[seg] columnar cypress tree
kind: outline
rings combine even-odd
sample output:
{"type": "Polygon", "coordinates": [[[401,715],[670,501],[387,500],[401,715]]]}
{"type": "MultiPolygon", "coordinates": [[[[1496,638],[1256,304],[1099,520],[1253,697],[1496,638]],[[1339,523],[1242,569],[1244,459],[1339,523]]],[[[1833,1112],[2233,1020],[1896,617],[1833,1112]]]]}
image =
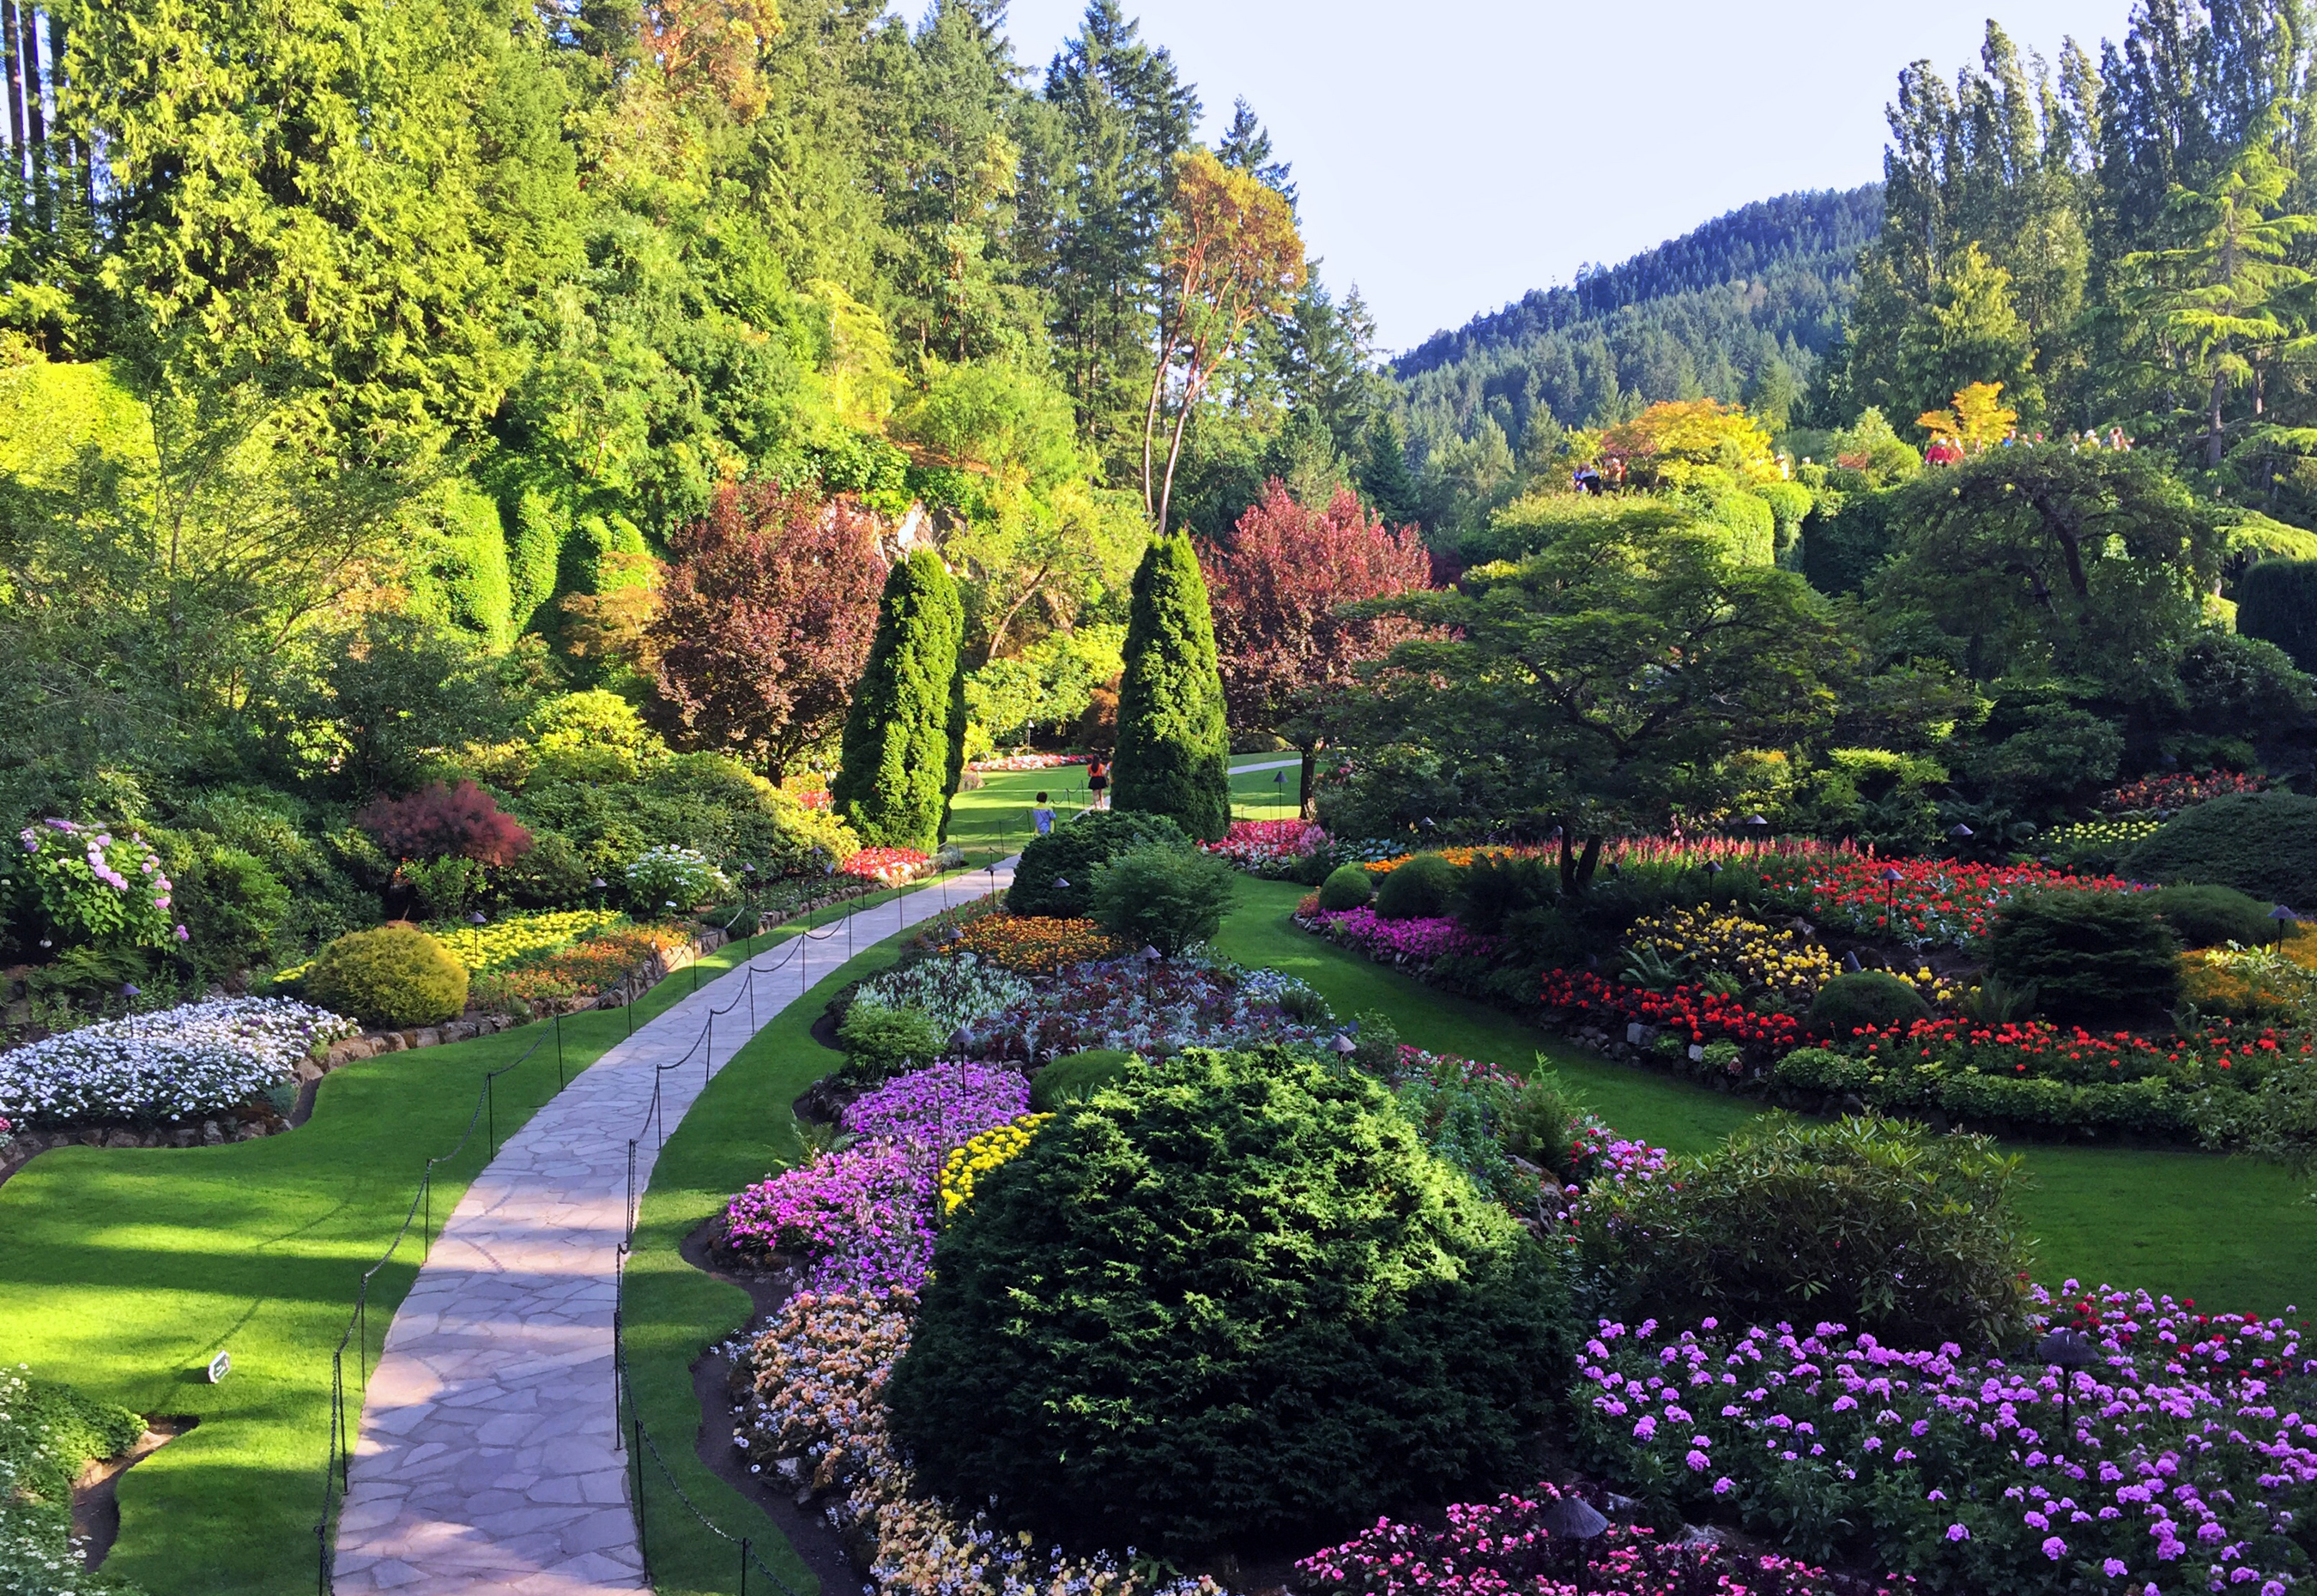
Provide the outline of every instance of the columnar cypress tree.
{"type": "Polygon", "coordinates": [[[1189,536],[1179,533],[1154,540],[1134,575],[1119,704],[1113,795],[1118,808],[1169,816],[1194,838],[1221,840],[1230,821],[1229,736],[1208,593],[1189,536]]]}
{"type": "Polygon", "coordinates": [[[935,552],[920,548],[892,569],[883,589],[875,638],[845,724],[839,772],[832,787],[832,806],[869,844],[932,850],[945,829],[947,803],[962,769],[965,714],[959,665],[964,612],[955,584],[935,552]]]}

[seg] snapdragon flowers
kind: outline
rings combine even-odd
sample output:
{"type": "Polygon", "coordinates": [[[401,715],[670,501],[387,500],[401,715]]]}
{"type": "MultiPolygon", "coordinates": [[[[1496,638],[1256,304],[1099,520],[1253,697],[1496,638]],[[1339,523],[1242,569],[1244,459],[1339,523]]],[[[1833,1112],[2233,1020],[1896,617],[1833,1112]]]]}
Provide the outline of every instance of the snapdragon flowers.
{"type": "Polygon", "coordinates": [[[356,1021],[305,1003],[284,1000],[244,998],[208,1001],[94,1024],[0,1055],[0,1115],[21,1125],[113,1119],[165,1122],[229,1109],[291,1079],[295,1065],[321,1045],[359,1033],[356,1021]]]}

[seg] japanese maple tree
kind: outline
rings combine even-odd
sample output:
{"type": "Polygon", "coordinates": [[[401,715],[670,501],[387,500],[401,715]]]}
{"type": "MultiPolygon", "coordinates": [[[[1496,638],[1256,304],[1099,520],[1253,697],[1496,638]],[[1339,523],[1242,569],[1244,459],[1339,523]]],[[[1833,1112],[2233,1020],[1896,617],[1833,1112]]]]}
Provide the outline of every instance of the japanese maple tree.
{"type": "Polygon", "coordinates": [[[1328,735],[1328,703],[1356,682],[1358,666],[1384,658],[1398,645],[1428,629],[1406,615],[1346,614],[1346,606],[1430,587],[1428,553],[1413,529],[1391,530],[1345,488],[1322,510],[1302,504],[1275,478],[1241,517],[1228,545],[1204,547],[1200,557],[1209,589],[1227,710],[1235,729],[1270,731],[1295,744],[1302,754],[1302,805],[1307,817],[1312,812],[1315,761],[1328,735]]]}
{"type": "Polygon", "coordinates": [[[658,659],[657,692],[649,718],[679,747],[723,753],[778,775],[840,727],[875,631],[879,594],[886,574],[874,520],[850,499],[827,500],[768,483],[725,487],[705,516],[674,535],[660,608],[647,634],[658,659]]]}

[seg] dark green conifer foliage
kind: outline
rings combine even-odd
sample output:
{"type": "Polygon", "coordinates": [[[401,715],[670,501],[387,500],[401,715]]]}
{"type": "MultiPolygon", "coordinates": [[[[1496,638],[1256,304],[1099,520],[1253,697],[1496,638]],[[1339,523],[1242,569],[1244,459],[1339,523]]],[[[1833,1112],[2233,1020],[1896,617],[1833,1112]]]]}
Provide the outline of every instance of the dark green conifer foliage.
{"type": "Polygon", "coordinates": [[[1230,824],[1229,737],[1207,589],[1188,535],[1179,533],[1153,541],[1133,579],[1118,713],[1118,738],[1114,773],[1114,802],[1122,809],[1167,815],[1197,840],[1220,841],[1230,824]]]}
{"type": "Polygon", "coordinates": [[[959,670],[964,611],[954,582],[933,550],[919,548],[893,568],[885,584],[875,638],[843,733],[840,771],[832,787],[832,806],[869,845],[933,849],[945,829],[947,804],[962,770],[964,709],[959,670]]]}

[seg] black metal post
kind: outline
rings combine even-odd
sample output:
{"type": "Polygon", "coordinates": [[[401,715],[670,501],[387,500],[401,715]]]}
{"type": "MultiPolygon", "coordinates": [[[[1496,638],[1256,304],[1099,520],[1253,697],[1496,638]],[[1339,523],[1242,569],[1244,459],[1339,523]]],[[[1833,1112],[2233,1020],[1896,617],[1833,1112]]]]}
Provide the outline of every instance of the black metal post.
{"type": "Polygon", "coordinates": [[[559,1076],[559,1092],[564,1088],[566,1082],[563,1041],[560,1023],[562,1013],[559,1008],[552,1018],[555,1029],[556,1051],[559,1076]]]}
{"type": "Polygon", "coordinates": [[[642,1464],[641,1429],[640,1416],[631,1415],[632,1437],[632,1452],[636,1467],[637,1492],[636,1511],[640,1555],[649,1580],[649,1567],[647,1540],[647,1525],[648,1514],[645,1495],[646,1478],[642,1464]]]}

